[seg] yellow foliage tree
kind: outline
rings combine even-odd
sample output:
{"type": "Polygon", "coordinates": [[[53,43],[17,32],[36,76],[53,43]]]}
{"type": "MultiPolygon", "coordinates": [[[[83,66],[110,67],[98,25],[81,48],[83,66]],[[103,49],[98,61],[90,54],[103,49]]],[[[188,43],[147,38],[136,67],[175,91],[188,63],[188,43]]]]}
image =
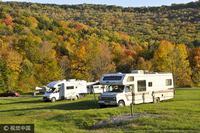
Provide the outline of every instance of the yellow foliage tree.
{"type": "Polygon", "coordinates": [[[188,57],[187,47],[183,44],[177,44],[177,45],[170,43],[172,42],[165,41],[161,41],[161,42],[157,50],[155,51],[153,60],[154,68],[155,71],[166,72],[172,72],[174,77],[176,87],[177,86],[191,86],[192,83],[191,78],[191,70],[189,62],[188,57]]]}

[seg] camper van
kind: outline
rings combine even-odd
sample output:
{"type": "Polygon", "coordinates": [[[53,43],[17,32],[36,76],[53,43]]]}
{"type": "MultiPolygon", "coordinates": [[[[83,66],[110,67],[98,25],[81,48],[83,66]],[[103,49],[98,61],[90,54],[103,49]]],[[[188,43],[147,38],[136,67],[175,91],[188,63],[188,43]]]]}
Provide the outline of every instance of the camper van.
{"type": "Polygon", "coordinates": [[[65,81],[67,80],[54,81],[48,84],[47,87],[51,88],[46,92],[45,93],[43,99],[44,101],[48,101],[55,102],[57,100],[67,99],[71,99],[75,100],[79,98],[81,97],[79,96],[86,94],[87,92],[87,82],[83,80],[79,80],[72,79],[65,81]]]}
{"type": "Polygon", "coordinates": [[[154,103],[174,98],[174,91],[173,78],[172,73],[146,73],[145,71],[141,70],[136,70],[126,74],[121,73],[107,74],[103,75],[100,80],[100,84],[107,85],[108,85],[109,92],[105,92],[100,95],[98,103],[100,107],[102,107],[110,105],[127,106],[131,104],[149,103],[154,102],[154,103]]]}

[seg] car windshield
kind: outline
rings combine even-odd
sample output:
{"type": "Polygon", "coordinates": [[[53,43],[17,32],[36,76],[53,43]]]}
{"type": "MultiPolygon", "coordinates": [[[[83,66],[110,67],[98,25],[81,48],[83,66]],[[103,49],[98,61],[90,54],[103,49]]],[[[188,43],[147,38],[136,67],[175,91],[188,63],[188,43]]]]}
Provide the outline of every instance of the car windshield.
{"type": "Polygon", "coordinates": [[[124,85],[113,85],[109,86],[109,92],[123,92],[124,88],[124,85]]]}

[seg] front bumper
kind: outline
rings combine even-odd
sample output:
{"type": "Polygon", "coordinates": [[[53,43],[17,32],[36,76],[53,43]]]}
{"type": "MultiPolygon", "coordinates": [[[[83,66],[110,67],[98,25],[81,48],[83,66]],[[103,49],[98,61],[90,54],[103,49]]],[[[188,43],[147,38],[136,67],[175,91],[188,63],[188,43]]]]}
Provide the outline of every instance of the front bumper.
{"type": "Polygon", "coordinates": [[[117,105],[117,102],[115,101],[105,101],[101,100],[97,102],[99,103],[97,104],[102,105],[111,105],[109,106],[113,105],[117,105]]]}
{"type": "Polygon", "coordinates": [[[49,98],[45,96],[43,97],[43,101],[50,101],[50,98],[49,98]]]}

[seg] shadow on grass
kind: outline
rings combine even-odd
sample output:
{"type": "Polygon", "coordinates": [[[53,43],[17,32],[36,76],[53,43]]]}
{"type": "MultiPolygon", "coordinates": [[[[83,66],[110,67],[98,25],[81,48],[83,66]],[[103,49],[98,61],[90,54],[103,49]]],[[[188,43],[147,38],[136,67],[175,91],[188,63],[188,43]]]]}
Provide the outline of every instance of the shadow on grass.
{"type": "Polygon", "coordinates": [[[42,103],[44,101],[40,100],[29,100],[27,101],[19,101],[15,102],[3,103],[4,105],[13,104],[31,104],[34,103],[32,104],[38,103],[42,103]]]}
{"type": "MultiPolygon", "coordinates": [[[[58,110],[82,110],[93,109],[98,108],[98,104],[95,101],[91,100],[88,100],[84,101],[80,101],[69,103],[51,103],[55,105],[49,105],[49,104],[44,107],[29,108],[17,109],[4,110],[0,110],[0,112],[7,112],[20,111],[24,111],[39,110],[49,109],[52,110],[50,109],[55,110],[53,109],[58,110]]],[[[36,100],[38,101],[29,101],[15,102],[18,103],[27,103],[38,102],[38,103],[42,101],[36,100]]]]}

